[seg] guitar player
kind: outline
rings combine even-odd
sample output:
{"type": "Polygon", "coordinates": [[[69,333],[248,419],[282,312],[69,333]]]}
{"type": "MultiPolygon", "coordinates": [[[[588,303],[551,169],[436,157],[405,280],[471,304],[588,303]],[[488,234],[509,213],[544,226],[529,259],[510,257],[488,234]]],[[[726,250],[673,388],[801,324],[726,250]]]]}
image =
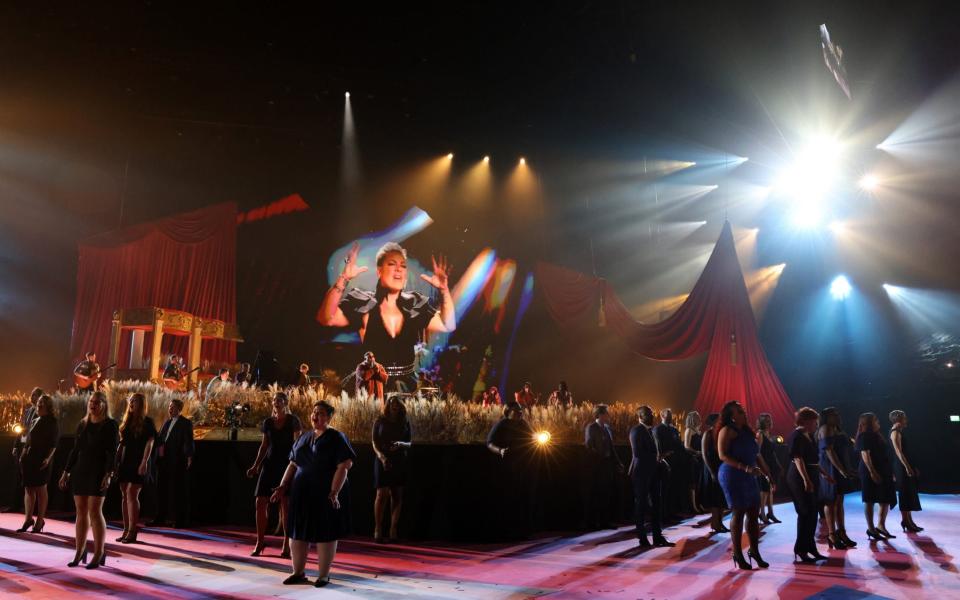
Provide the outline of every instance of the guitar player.
{"type": "Polygon", "coordinates": [[[83,393],[96,391],[99,380],[101,376],[101,369],[96,360],[96,355],[93,351],[85,353],[85,360],[81,361],[74,369],[73,373],[78,391],[83,393]]]}

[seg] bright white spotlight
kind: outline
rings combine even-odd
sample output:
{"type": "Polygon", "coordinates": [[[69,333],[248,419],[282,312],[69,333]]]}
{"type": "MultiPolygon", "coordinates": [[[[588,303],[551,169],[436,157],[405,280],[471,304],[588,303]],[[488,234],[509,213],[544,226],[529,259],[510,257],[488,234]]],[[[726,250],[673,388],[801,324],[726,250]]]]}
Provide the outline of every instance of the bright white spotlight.
{"type": "Polygon", "coordinates": [[[483,158],[483,162],[485,163],[489,163],[490,161],[490,157],[488,156],[484,156],[483,158]]]}
{"type": "Polygon", "coordinates": [[[345,92],[345,98],[348,99],[350,98],[350,92],[345,92]]]}
{"type": "Polygon", "coordinates": [[[780,173],[776,182],[776,187],[780,192],[796,201],[806,204],[822,202],[833,187],[839,171],[841,152],[841,146],[834,138],[820,137],[813,140],[797,155],[794,163],[780,173]]]}
{"type": "Polygon", "coordinates": [[[820,207],[816,203],[811,202],[795,207],[791,214],[791,221],[796,228],[803,229],[811,229],[820,225],[823,217],[820,207]]]}
{"type": "Polygon", "coordinates": [[[447,157],[448,160],[452,160],[454,158],[454,154],[452,153],[448,153],[446,157],[447,157]]]}
{"type": "Polygon", "coordinates": [[[525,158],[521,157],[519,160],[519,164],[521,165],[525,165],[526,163],[525,158]]]}
{"type": "Polygon", "coordinates": [[[846,226],[843,222],[838,220],[833,220],[829,225],[830,230],[835,234],[843,234],[846,230],[846,226]]]}
{"type": "Polygon", "coordinates": [[[870,174],[865,174],[859,181],[859,186],[866,191],[871,192],[875,191],[879,185],[879,179],[876,175],[870,174]]]}
{"type": "Polygon", "coordinates": [[[852,291],[852,287],[847,278],[843,275],[838,275],[832,282],[830,286],[830,293],[834,300],[842,301],[848,297],[852,291]]]}

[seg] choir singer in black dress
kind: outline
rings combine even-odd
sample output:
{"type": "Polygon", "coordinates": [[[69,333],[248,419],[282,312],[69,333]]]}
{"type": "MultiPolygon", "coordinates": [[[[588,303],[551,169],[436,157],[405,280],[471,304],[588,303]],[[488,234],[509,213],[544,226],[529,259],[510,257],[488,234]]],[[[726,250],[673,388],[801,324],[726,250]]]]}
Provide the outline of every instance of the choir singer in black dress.
{"type": "Polygon", "coordinates": [[[897,500],[888,443],[880,432],[880,425],[875,413],[863,413],[859,419],[856,446],[861,456],[859,471],[862,487],[861,494],[868,526],[867,537],[874,540],[881,540],[896,537],[887,531],[885,524],[889,509],[896,504],[897,500]],[[879,504],[878,524],[874,528],[874,504],[879,504]]]}
{"type": "MultiPolygon", "coordinates": [[[[298,417],[288,412],[288,396],[283,392],[276,392],[272,402],[273,411],[271,416],[266,418],[261,425],[262,439],[254,464],[246,471],[249,478],[258,477],[255,493],[256,523],[256,545],[250,556],[260,556],[264,549],[270,499],[274,489],[279,485],[289,461],[290,453],[296,440],[300,436],[302,425],[298,417]]],[[[290,558],[289,538],[286,529],[288,501],[283,497],[279,503],[279,518],[284,534],[280,557],[290,558]]]]}
{"type": "Polygon", "coordinates": [[[408,451],[412,444],[412,429],[403,403],[398,396],[391,396],[384,406],[382,413],[375,421],[372,432],[372,443],[376,458],[374,462],[374,485],[376,492],[374,507],[375,515],[374,542],[383,543],[383,519],[389,502],[390,510],[389,538],[388,542],[392,543],[398,539],[398,526],[402,508],[403,491],[407,481],[408,466],[407,468],[408,451]]]}
{"type": "Polygon", "coordinates": [[[329,571],[336,552],[338,540],[349,533],[351,524],[348,472],[357,456],[344,434],[329,426],[335,407],[323,401],[315,402],[311,415],[312,430],[301,435],[294,444],[289,457],[289,462],[282,479],[271,498],[275,502],[280,502],[288,493],[290,498],[288,525],[288,533],[291,539],[292,574],[283,581],[285,585],[309,583],[305,573],[309,544],[317,544],[318,574],[314,587],[323,587],[330,583],[329,571]]]}
{"type": "Polygon", "coordinates": [[[106,524],[102,511],[104,497],[114,475],[115,461],[119,440],[117,423],[108,416],[106,395],[96,390],[88,399],[86,416],[81,420],[77,428],[74,447],[69,456],[59,483],[61,490],[71,489],[76,510],[75,558],[67,566],[76,567],[87,559],[86,538],[88,530],[92,530],[94,545],[93,556],[86,568],[93,569],[105,564],[105,546],[106,524]]]}
{"type": "Polygon", "coordinates": [[[128,399],[127,408],[120,426],[120,444],[118,449],[119,467],[118,479],[122,494],[122,511],[124,528],[123,533],[117,540],[122,543],[136,543],[139,528],[140,504],[139,496],[144,483],[152,477],[150,470],[150,460],[157,432],[152,418],[146,415],[146,399],[142,393],[134,393],[128,399]]]}
{"type": "Polygon", "coordinates": [[[24,486],[25,522],[18,532],[24,532],[33,524],[32,533],[41,533],[45,523],[45,516],[48,504],[47,485],[50,479],[51,465],[59,437],[59,429],[57,420],[53,414],[53,399],[48,395],[42,393],[37,400],[35,409],[37,418],[31,420],[20,457],[20,464],[24,486]],[[36,522],[32,521],[35,509],[37,514],[36,522]]]}
{"type": "Polygon", "coordinates": [[[819,416],[816,411],[808,407],[804,407],[796,412],[795,419],[796,427],[788,442],[790,458],[786,479],[797,514],[797,533],[793,553],[801,562],[808,563],[827,559],[817,550],[815,538],[818,514],[818,492],[821,473],[832,482],[830,475],[821,471],[817,446],[813,436],[817,429],[819,416]]]}
{"type": "Polygon", "coordinates": [[[639,423],[630,430],[629,435],[632,457],[628,472],[634,491],[634,513],[636,529],[640,547],[647,548],[652,546],[646,535],[645,519],[649,505],[651,509],[650,516],[653,539],[653,545],[659,547],[667,547],[676,545],[664,537],[662,531],[662,507],[664,482],[663,469],[661,464],[663,460],[655,437],[651,430],[653,425],[653,411],[649,406],[643,405],[638,410],[639,423]]]}
{"type": "Polygon", "coordinates": [[[890,433],[891,443],[895,453],[894,468],[897,489],[899,497],[899,507],[902,517],[901,526],[904,532],[917,533],[924,530],[914,522],[912,513],[922,510],[919,497],[919,489],[918,485],[919,471],[913,462],[909,451],[905,432],[908,422],[906,413],[901,410],[894,410],[888,416],[893,425],[890,433]]]}

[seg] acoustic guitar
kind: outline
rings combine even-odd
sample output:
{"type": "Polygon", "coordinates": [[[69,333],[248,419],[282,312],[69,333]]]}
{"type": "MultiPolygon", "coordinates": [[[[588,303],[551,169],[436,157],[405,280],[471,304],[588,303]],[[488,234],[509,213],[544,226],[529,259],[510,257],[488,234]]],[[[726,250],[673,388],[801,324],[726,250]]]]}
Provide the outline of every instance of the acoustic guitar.
{"type": "Polygon", "coordinates": [[[104,369],[99,370],[96,374],[89,376],[82,375],[74,372],[74,380],[77,387],[82,390],[86,390],[91,388],[95,391],[99,380],[102,376],[103,371],[108,370],[116,366],[117,363],[113,363],[104,369]]]}
{"type": "Polygon", "coordinates": [[[165,388],[171,390],[185,391],[186,387],[186,378],[192,373],[201,369],[199,366],[183,374],[178,378],[171,378],[165,377],[162,379],[162,383],[165,388]]]}

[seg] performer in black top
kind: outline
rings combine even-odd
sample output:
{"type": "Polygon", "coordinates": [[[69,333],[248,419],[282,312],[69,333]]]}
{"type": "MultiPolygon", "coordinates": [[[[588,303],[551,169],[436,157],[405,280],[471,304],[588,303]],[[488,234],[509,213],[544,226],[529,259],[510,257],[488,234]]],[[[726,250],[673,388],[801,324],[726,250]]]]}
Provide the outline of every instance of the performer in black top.
{"type": "Polygon", "coordinates": [[[422,279],[438,290],[441,296],[439,312],[420,292],[404,291],[407,280],[407,252],[396,243],[386,243],[376,254],[378,281],[375,291],[355,289],[345,293],[348,282],[369,269],[356,264],[360,245],[355,242],[346,258],[343,270],[333,287],[327,291],[316,318],[322,325],[358,329],[364,352],[372,351],[385,367],[389,376],[387,391],[413,392],[416,388],[415,358],[414,347],[420,340],[423,332],[453,332],[456,327],[456,317],[452,297],[448,288],[449,267],[443,257],[433,260],[433,275],[421,275],[422,279]]]}
{"type": "Polygon", "coordinates": [[[506,406],[502,418],[494,424],[487,438],[487,448],[501,459],[500,476],[498,490],[503,510],[503,518],[498,521],[511,536],[524,537],[530,532],[532,509],[532,479],[531,461],[534,443],[534,433],[529,423],[525,420],[523,408],[516,402],[509,402],[506,406]]]}
{"type": "Polygon", "coordinates": [[[685,419],[685,428],[683,434],[683,444],[686,451],[689,466],[688,473],[688,487],[690,494],[691,506],[695,514],[702,514],[706,511],[699,502],[700,478],[703,469],[702,450],[701,416],[698,411],[694,410],[688,413],[685,419]]]}
{"type": "Polygon", "coordinates": [[[168,503],[172,492],[175,505],[175,527],[180,528],[186,527],[189,506],[188,495],[188,481],[187,472],[191,466],[194,450],[193,424],[191,420],[181,414],[184,402],[178,398],[172,398],[168,406],[168,419],[164,421],[157,435],[157,515],[150,525],[163,527],[167,514],[168,503]]]}
{"type": "MultiPolygon", "coordinates": [[[[290,451],[302,432],[302,424],[297,416],[288,412],[288,396],[282,392],[277,392],[273,399],[273,413],[261,424],[262,440],[255,462],[246,473],[249,478],[258,476],[255,497],[257,538],[255,547],[250,556],[260,556],[265,546],[265,537],[268,521],[268,505],[274,489],[278,486],[289,463],[290,451]]],[[[279,516],[284,535],[280,557],[290,558],[289,538],[286,529],[286,524],[289,504],[287,498],[283,497],[279,503],[279,516]]]]}
{"type": "Polygon", "coordinates": [[[761,492],[760,519],[766,524],[782,522],[773,514],[774,498],[782,471],[782,467],[774,447],[772,425],[772,417],[770,413],[761,413],[757,420],[757,439],[760,449],[760,453],[770,472],[770,480],[763,476],[757,477],[761,492]]]}
{"type": "Polygon", "coordinates": [[[676,517],[679,513],[683,512],[682,507],[686,501],[688,468],[685,451],[679,430],[674,426],[672,409],[667,408],[660,411],[661,422],[652,428],[652,432],[656,439],[663,462],[660,464],[661,474],[661,485],[663,489],[664,517],[669,518],[676,517]]]}
{"type": "Polygon", "coordinates": [[[624,468],[615,450],[612,430],[609,424],[610,418],[608,407],[600,403],[593,411],[594,420],[585,427],[585,445],[587,449],[585,478],[585,520],[588,527],[612,528],[616,517],[616,503],[618,487],[618,476],[624,472],[624,468]]]}
{"type": "Polygon", "coordinates": [[[309,365],[305,363],[300,363],[296,386],[305,391],[311,387],[311,385],[309,373],[310,369],[309,365]]]}
{"type": "Polygon", "coordinates": [[[372,443],[376,458],[374,462],[374,486],[376,490],[374,542],[380,543],[384,541],[382,523],[385,510],[389,501],[390,509],[389,543],[398,539],[398,525],[401,513],[403,497],[403,490],[407,480],[407,453],[412,444],[412,429],[406,413],[406,408],[399,397],[393,396],[384,406],[382,412],[373,425],[372,443]]]}
{"type": "Polygon", "coordinates": [[[249,385],[253,385],[253,377],[250,363],[241,363],[241,367],[235,375],[235,384],[240,385],[245,383],[249,385]]]}
{"type": "Polygon", "coordinates": [[[85,353],[85,359],[76,365],[73,372],[74,373],[78,391],[83,392],[91,392],[96,390],[101,373],[101,369],[96,360],[96,355],[93,351],[85,353]]]}
{"type": "Polygon", "coordinates": [[[796,411],[795,420],[797,427],[788,441],[791,461],[788,467],[786,482],[792,496],[797,515],[797,535],[793,551],[800,561],[808,563],[826,559],[817,549],[815,538],[818,513],[818,491],[821,473],[832,482],[828,474],[822,473],[819,460],[817,445],[813,437],[817,429],[819,414],[808,406],[796,411]]]}
{"type": "Polygon", "coordinates": [[[183,378],[183,369],[179,357],[175,355],[171,354],[165,367],[162,376],[163,379],[174,380],[178,382],[183,378]]]}
{"type": "Polygon", "coordinates": [[[116,541],[123,543],[136,543],[139,528],[140,505],[139,494],[144,484],[153,474],[149,472],[150,460],[157,432],[154,422],[146,413],[146,399],[142,393],[134,393],[128,398],[126,411],[120,426],[119,467],[118,479],[122,495],[122,511],[124,528],[123,533],[116,541]]]}
{"type": "Polygon", "coordinates": [[[722,517],[723,512],[726,507],[726,501],[719,483],[719,469],[721,464],[717,436],[720,426],[720,413],[712,413],[707,416],[705,423],[705,429],[701,441],[701,449],[703,460],[703,468],[700,481],[700,501],[703,507],[711,512],[711,528],[714,533],[730,533],[729,529],[723,524],[722,517]]]}
{"type": "Polygon", "coordinates": [[[913,463],[911,454],[908,449],[907,439],[904,431],[908,424],[907,414],[901,410],[894,410],[888,415],[893,426],[890,434],[891,442],[896,458],[894,462],[894,470],[899,499],[900,510],[902,517],[901,526],[904,532],[916,533],[924,530],[918,526],[913,522],[912,512],[923,510],[920,503],[918,485],[919,471],[913,463]]]}
{"type": "Polygon", "coordinates": [[[864,504],[865,514],[868,525],[867,536],[872,539],[879,540],[896,537],[887,531],[885,523],[889,510],[897,501],[888,442],[881,433],[878,418],[872,413],[863,413],[859,419],[856,446],[861,455],[859,470],[862,487],[862,500],[864,504]],[[874,502],[880,505],[878,525],[874,528],[874,502]]]}
{"type": "Polygon", "coordinates": [[[43,529],[48,502],[47,485],[50,479],[51,465],[59,436],[59,429],[57,420],[53,414],[53,399],[48,395],[42,393],[36,402],[34,413],[37,417],[31,420],[26,431],[26,437],[20,457],[20,464],[24,486],[25,522],[18,532],[24,532],[33,524],[32,533],[40,533],[43,529]],[[38,514],[35,525],[33,518],[34,508],[38,514]]]}
{"type": "Polygon", "coordinates": [[[59,483],[61,490],[72,489],[76,511],[76,522],[75,557],[67,566],[74,567],[86,560],[86,537],[88,529],[92,529],[94,542],[94,555],[87,568],[92,569],[104,564],[106,555],[104,548],[106,525],[102,511],[104,498],[114,473],[116,453],[119,440],[117,423],[108,416],[106,395],[99,391],[91,394],[87,404],[87,414],[78,425],[74,447],[69,456],[59,483]]]}

